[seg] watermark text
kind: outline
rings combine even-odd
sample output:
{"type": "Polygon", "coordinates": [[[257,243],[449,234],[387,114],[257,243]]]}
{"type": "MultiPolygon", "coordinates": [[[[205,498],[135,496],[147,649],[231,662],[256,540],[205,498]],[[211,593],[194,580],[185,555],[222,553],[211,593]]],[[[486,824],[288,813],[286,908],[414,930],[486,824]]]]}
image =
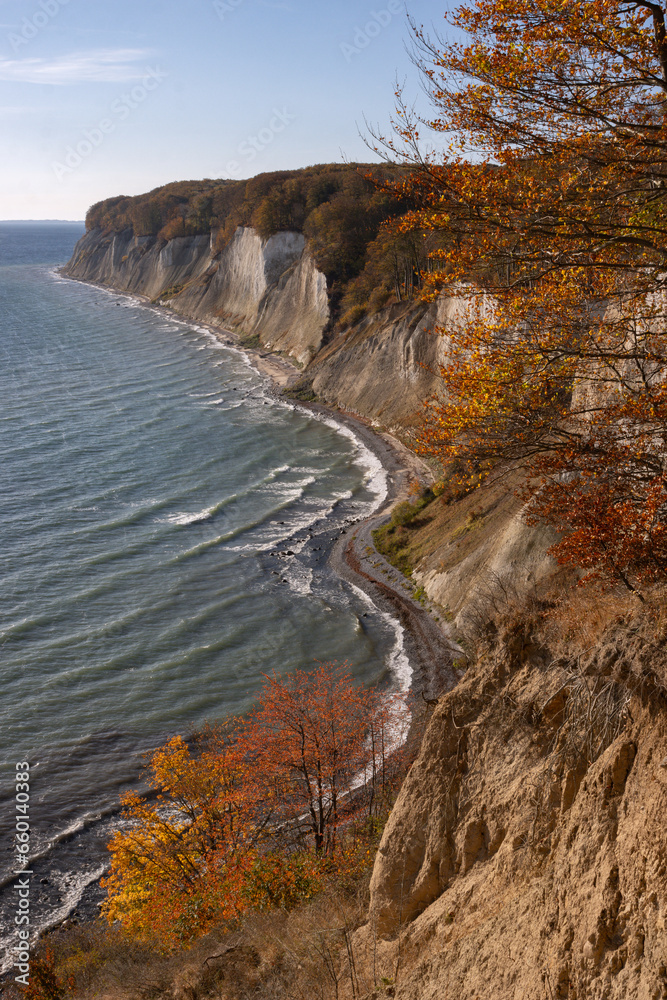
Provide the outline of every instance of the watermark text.
{"type": "Polygon", "coordinates": [[[355,56],[361,54],[371,43],[374,38],[378,37],[385,28],[394,20],[395,16],[401,12],[403,8],[401,0],[389,0],[385,8],[371,11],[369,19],[364,25],[357,25],[351,42],[344,42],[340,43],[340,49],[347,63],[350,63],[355,56]]]}
{"type": "Polygon", "coordinates": [[[15,790],[15,810],[16,814],[14,848],[16,868],[14,873],[17,877],[13,886],[15,914],[14,922],[17,927],[18,942],[14,947],[14,966],[16,970],[15,981],[25,986],[29,986],[30,969],[30,877],[33,873],[28,866],[28,859],[30,851],[30,764],[26,761],[16,763],[15,790]]]}
{"type": "Polygon", "coordinates": [[[18,32],[12,32],[7,36],[14,53],[18,53],[21,48],[37,36],[57,15],[63,7],[69,4],[70,0],[40,0],[37,10],[31,15],[24,17],[18,32]]]}
{"type": "Polygon", "coordinates": [[[111,104],[109,114],[98,121],[95,126],[84,129],[80,139],[66,148],[61,159],[52,161],[51,167],[57,179],[61,181],[71,174],[103,144],[107,136],[115,132],[119,124],[127,120],[135,110],[143,104],[153,91],[157,89],[168,75],[158,68],[148,68],[141,83],[121,95],[111,104]]]}
{"type": "Polygon", "coordinates": [[[274,108],[272,117],[265,127],[255,134],[249,136],[239,144],[236,155],[237,159],[230,160],[226,165],[224,174],[233,178],[238,178],[244,173],[244,167],[252,163],[262,151],[268,147],[275,139],[277,135],[284,131],[291,123],[295,121],[297,116],[291,113],[285,108],[274,108]]]}
{"type": "Polygon", "coordinates": [[[213,0],[213,7],[222,22],[228,14],[232,13],[246,1],[244,0],[213,0]]]}

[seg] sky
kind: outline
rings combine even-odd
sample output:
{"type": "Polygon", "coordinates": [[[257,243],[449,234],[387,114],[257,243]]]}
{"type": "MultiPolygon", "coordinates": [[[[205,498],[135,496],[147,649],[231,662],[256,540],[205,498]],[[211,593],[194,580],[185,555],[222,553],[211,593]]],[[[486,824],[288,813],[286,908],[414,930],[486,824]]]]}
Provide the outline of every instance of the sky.
{"type": "MultiPolygon", "coordinates": [[[[0,219],[84,219],[88,206],[108,196],[138,194],[173,180],[251,176],[267,170],[295,168],[321,162],[370,161],[374,158],[359,136],[365,120],[387,127],[393,109],[395,80],[405,81],[407,94],[419,100],[418,76],[406,50],[410,37],[403,0],[196,0],[0,0],[0,125],[3,155],[0,161],[0,219]]],[[[407,10],[419,24],[442,32],[447,5],[437,0],[408,0],[407,10]]]]}

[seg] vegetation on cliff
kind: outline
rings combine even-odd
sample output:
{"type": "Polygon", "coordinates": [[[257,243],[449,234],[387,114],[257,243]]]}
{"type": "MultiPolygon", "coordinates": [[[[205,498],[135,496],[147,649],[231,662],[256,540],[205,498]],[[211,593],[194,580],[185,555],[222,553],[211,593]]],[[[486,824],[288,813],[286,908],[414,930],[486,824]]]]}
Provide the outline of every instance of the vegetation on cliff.
{"type": "Polygon", "coordinates": [[[443,44],[414,27],[423,78],[436,116],[423,123],[401,103],[395,138],[383,141],[385,150],[416,168],[401,186],[420,206],[398,219],[399,231],[435,231],[443,236],[426,279],[426,295],[446,294],[464,300],[465,312],[442,332],[450,338],[449,361],[440,368],[444,393],[429,402],[423,445],[427,453],[456,460],[460,481],[473,487],[509,463],[523,467],[531,516],[556,526],[564,536],[553,550],[560,561],[584,568],[590,577],[624,585],[643,600],[642,587],[667,575],[667,351],[664,339],[667,241],[667,139],[665,133],[667,58],[664,5],[649,2],[480,0],[461,6],[449,20],[470,39],[464,44],[443,44]],[[453,138],[449,160],[422,150],[423,127],[453,138]]]}
{"type": "Polygon", "coordinates": [[[343,309],[364,306],[372,299],[372,308],[384,303],[391,293],[404,295],[420,284],[420,269],[427,264],[423,249],[413,237],[385,232],[381,224],[411,207],[413,202],[391,190],[404,169],[393,164],[327,164],[296,170],[264,173],[245,181],[211,180],[175,182],[135,197],[113,197],[93,205],[86,216],[86,228],[114,232],[132,231],[136,237],[155,237],[163,241],[179,237],[214,234],[214,250],[221,251],[230,241],[239,226],[254,227],[264,239],[284,230],[304,233],[318,267],[327,277],[330,294],[336,303],[348,293],[343,302],[343,309]]]}
{"type": "Polygon", "coordinates": [[[271,983],[277,996],[292,983],[308,984],[322,996],[336,995],[343,982],[357,980],[351,933],[362,921],[367,907],[370,873],[382,829],[403,778],[419,750],[423,718],[406,733],[410,720],[403,698],[359,688],[343,667],[330,662],[307,674],[298,670],[285,680],[268,676],[249,717],[206,728],[188,743],[178,736],[152,754],[146,775],[151,793],[124,795],[122,821],[110,841],[111,867],[104,881],[108,894],[98,921],[66,926],[43,939],[32,960],[30,987],[6,985],[7,996],[27,1000],[65,1000],[69,996],[203,996],[222,987],[248,997],[261,984],[271,983]],[[184,960],[192,966],[192,981],[180,983],[184,960]],[[341,945],[349,950],[346,967],[338,965],[341,945]]]}
{"type": "Polygon", "coordinates": [[[189,744],[178,736],[152,754],[148,777],[154,796],[125,794],[123,822],[110,842],[111,870],[104,883],[108,894],[103,910],[110,923],[117,921],[134,936],[169,948],[239,918],[248,908],[290,908],[320,891],[327,878],[347,876],[359,863],[359,842],[349,835],[351,827],[384,815],[401,768],[401,753],[389,760],[389,752],[403,742],[405,710],[400,699],[380,696],[357,686],[343,667],[324,663],[311,673],[297,671],[284,680],[267,676],[252,715],[210,728],[189,744]]]}

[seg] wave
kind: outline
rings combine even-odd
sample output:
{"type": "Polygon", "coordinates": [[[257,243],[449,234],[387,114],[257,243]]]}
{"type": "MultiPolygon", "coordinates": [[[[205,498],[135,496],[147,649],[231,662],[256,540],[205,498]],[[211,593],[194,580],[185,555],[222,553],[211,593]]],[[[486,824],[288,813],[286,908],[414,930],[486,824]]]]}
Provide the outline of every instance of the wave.
{"type": "Polygon", "coordinates": [[[311,568],[304,566],[295,560],[286,575],[287,582],[293,592],[305,596],[312,594],[313,572],[311,568]]]}
{"type": "MultiPolygon", "coordinates": [[[[159,643],[171,642],[183,635],[187,635],[214,618],[218,619],[221,614],[241,601],[245,600],[246,595],[238,590],[236,584],[233,589],[222,593],[221,598],[203,608],[194,614],[174,621],[157,636],[153,643],[154,648],[159,643]]],[[[158,663],[157,669],[162,665],[158,663]]]]}
{"type": "Polygon", "coordinates": [[[180,525],[185,526],[209,520],[223,505],[222,503],[204,509],[198,512],[190,513],[177,513],[170,515],[163,519],[164,523],[180,525]]]}
{"type": "MultiPolygon", "coordinates": [[[[108,865],[101,865],[90,871],[79,875],[73,887],[65,894],[64,901],[60,907],[51,914],[49,918],[37,923],[30,940],[32,945],[44,934],[62,924],[76,909],[89,886],[97,882],[106,873],[108,865]]],[[[5,974],[14,964],[12,954],[19,940],[18,928],[8,933],[5,941],[6,949],[5,956],[0,963],[0,974],[5,974]]],[[[64,876],[62,883],[66,884],[64,876]]]]}
{"type": "Polygon", "coordinates": [[[413,672],[410,662],[404,647],[405,639],[405,630],[398,620],[387,613],[379,609],[373,600],[364,590],[349,581],[347,584],[360,599],[386,622],[394,632],[395,638],[394,646],[387,659],[387,666],[394,679],[399,692],[407,692],[411,685],[413,672]]]}
{"type": "MultiPolygon", "coordinates": [[[[120,810],[120,805],[115,805],[105,809],[83,814],[66,827],[47,840],[37,851],[29,856],[23,863],[24,867],[29,870],[38,862],[48,857],[55,847],[73,838],[78,834],[95,826],[103,820],[118,814],[120,810]]],[[[4,889],[15,881],[17,874],[14,871],[0,879],[0,890],[4,889]]]]}
{"type": "Polygon", "coordinates": [[[171,496],[159,498],[146,498],[132,504],[127,505],[125,509],[117,513],[112,519],[88,526],[83,529],[78,529],[89,535],[111,530],[127,527],[140,521],[174,503],[175,498],[171,496]]]}
{"type": "MultiPolygon", "coordinates": [[[[35,643],[31,659],[33,667],[46,659],[59,649],[74,648],[82,643],[89,643],[96,639],[111,636],[115,632],[140,619],[144,616],[169,607],[171,602],[152,603],[149,607],[137,607],[115,619],[101,623],[95,626],[86,625],[81,631],[66,634],[54,639],[39,641],[35,643]]],[[[36,626],[53,623],[53,617],[45,615],[40,618],[35,618],[11,627],[4,633],[0,634],[0,642],[4,642],[6,638],[16,638],[12,633],[12,628],[19,629],[18,635],[36,626]]],[[[87,663],[77,668],[73,667],[58,674],[58,681],[65,675],[71,680],[90,674],[91,666],[87,663]]],[[[72,599],[67,601],[65,606],[78,602],[72,599]]],[[[56,603],[58,610],[62,607],[61,603],[56,603]]],[[[110,587],[109,590],[113,591],[114,587],[110,587]]],[[[97,588],[98,594],[101,588],[97,588]]]]}
{"type": "Polygon", "coordinates": [[[228,552],[255,552],[259,554],[268,552],[285,542],[289,541],[294,552],[299,552],[306,542],[291,542],[294,536],[324,520],[331,509],[320,507],[316,512],[300,519],[292,520],[284,525],[282,531],[272,534],[270,538],[264,539],[238,546],[228,546],[228,552]]]}
{"type": "Polygon", "coordinates": [[[184,526],[208,520],[235,501],[244,499],[254,492],[271,483],[279,476],[285,472],[289,471],[289,466],[282,465],[272,469],[262,477],[249,484],[244,488],[226,497],[214,504],[197,512],[177,512],[159,520],[160,523],[166,523],[184,526]]]}
{"type": "Polygon", "coordinates": [[[361,439],[354,431],[346,425],[339,422],[334,418],[297,407],[301,411],[313,417],[349,439],[354,443],[360,463],[367,470],[366,485],[370,492],[374,493],[376,497],[376,503],[373,509],[377,509],[386,498],[388,494],[388,474],[381,460],[361,439]]]}
{"type": "MultiPolygon", "coordinates": [[[[200,555],[217,546],[226,543],[271,521],[272,517],[286,509],[302,494],[296,494],[287,498],[284,503],[273,508],[256,519],[238,526],[233,529],[214,538],[205,540],[193,547],[181,553],[170,561],[169,565],[177,564],[195,556],[200,555]]],[[[242,548],[238,547],[230,547],[229,551],[235,552],[242,551],[263,551],[279,543],[283,539],[291,536],[287,534],[276,539],[273,539],[264,546],[249,545],[242,548]]]]}
{"type": "Polygon", "coordinates": [[[58,926],[76,909],[88,887],[98,881],[108,871],[108,865],[101,865],[92,871],[79,876],[74,886],[65,897],[65,901],[61,907],[53,913],[52,917],[43,923],[39,929],[40,936],[58,926]]]}

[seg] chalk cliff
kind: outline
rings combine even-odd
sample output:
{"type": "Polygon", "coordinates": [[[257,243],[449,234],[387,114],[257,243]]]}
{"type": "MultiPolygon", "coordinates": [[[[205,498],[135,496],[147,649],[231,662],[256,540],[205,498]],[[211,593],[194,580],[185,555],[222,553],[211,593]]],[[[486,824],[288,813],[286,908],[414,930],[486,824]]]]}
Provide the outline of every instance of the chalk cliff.
{"type": "Polygon", "coordinates": [[[281,232],[264,241],[253,229],[239,227],[229,245],[218,255],[213,250],[216,235],[175,238],[166,243],[154,237],[135,237],[131,230],[109,234],[93,229],[82,238],[65,270],[66,274],[166,303],[180,315],[252,336],[258,335],[262,344],[270,349],[285,352],[301,364],[307,364],[320,348],[329,319],[329,308],[325,278],[315,267],[305,247],[304,237],[299,233],[281,232]]]}
{"type": "Polygon", "coordinates": [[[351,409],[399,433],[408,431],[418,420],[423,400],[437,388],[437,368],[447,357],[447,341],[433,330],[455,320],[462,307],[457,300],[442,299],[430,307],[410,300],[384,309],[344,331],[333,331],[326,277],[316,268],[301,233],[281,232],[263,241],[253,228],[239,227],[228,246],[218,254],[214,251],[216,235],[175,238],[166,243],[155,237],[135,237],[130,229],[118,234],[91,229],[79,242],[64,272],[74,278],[94,282],[164,303],[180,315],[239,333],[245,337],[257,336],[262,347],[287,354],[306,369],[302,380],[323,402],[351,409]]]}

